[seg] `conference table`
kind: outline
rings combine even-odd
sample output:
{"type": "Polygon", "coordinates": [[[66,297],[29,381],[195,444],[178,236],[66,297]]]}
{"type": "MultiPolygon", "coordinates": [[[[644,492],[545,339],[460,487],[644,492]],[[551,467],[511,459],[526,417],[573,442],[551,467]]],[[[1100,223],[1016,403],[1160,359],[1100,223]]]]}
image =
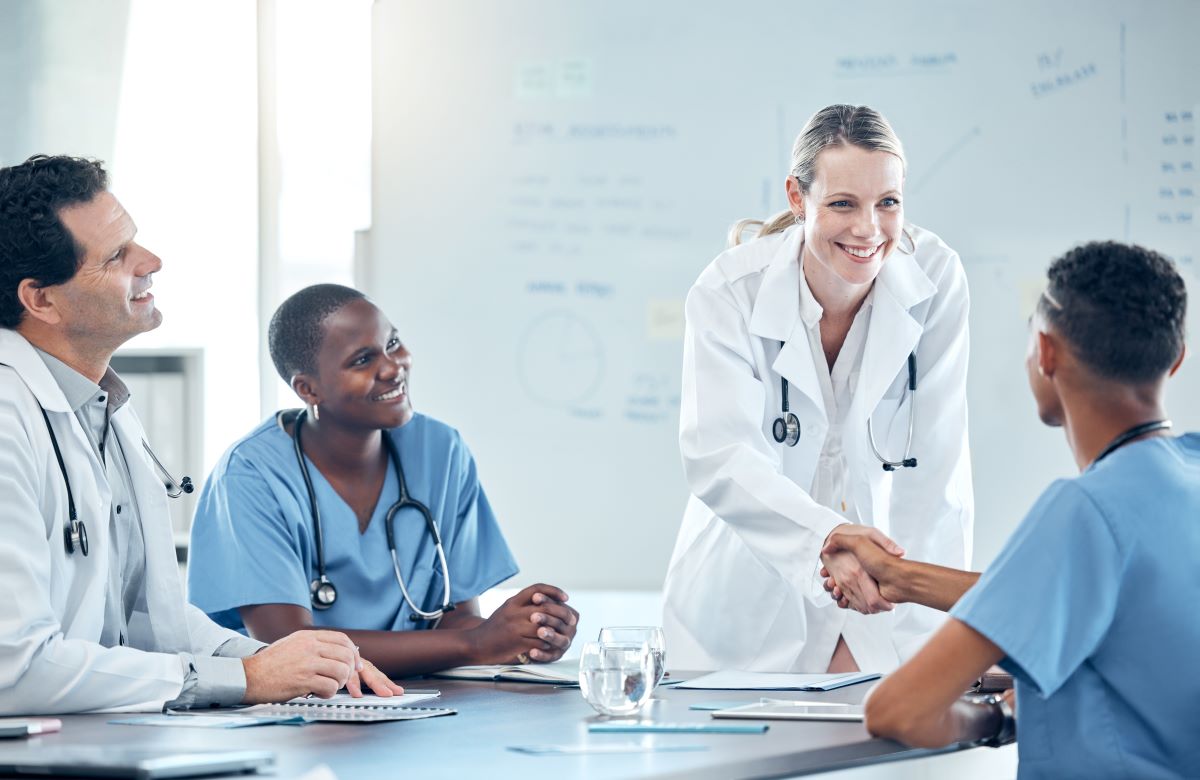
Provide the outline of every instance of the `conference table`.
{"type": "MultiPolygon", "coordinates": [[[[661,734],[588,733],[587,725],[600,719],[576,690],[545,684],[424,679],[404,682],[407,687],[441,690],[441,701],[426,704],[454,708],[457,715],[410,721],[371,723],[312,723],[301,726],[277,725],[231,729],[113,725],[114,714],[64,716],[62,732],[33,738],[24,748],[53,750],[60,745],[116,745],[157,750],[266,749],[276,752],[276,767],[266,775],[295,779],[324,764],[338,780],[364,780],[377,777],[436,778],[665,778],[714,779],[791,777],[959,750],[966,746],[954,746],[943,751],[911,749],[891,741],[872,738],[860,722],[769,721],[769,730],[762,734],[673,733],[661,734]],[[702,746],[702,750],[679,752],[602,753],[531,755],[511,750],[516,746],[606,746],[615,744],[645,746],[702,746]]],[[[688,709],[692,704],[750,703],[765,695],[777,698],[859,703],[871,686],[870,682],[823,693],[682,690],[662,685],[638,718],[660,722],[710,722],[710,712],[688,709]]],[[[328,779],[328,771],[314,774],[328,779]]],[[[697,676],[675,672],[675,677],[697,676]]]]}

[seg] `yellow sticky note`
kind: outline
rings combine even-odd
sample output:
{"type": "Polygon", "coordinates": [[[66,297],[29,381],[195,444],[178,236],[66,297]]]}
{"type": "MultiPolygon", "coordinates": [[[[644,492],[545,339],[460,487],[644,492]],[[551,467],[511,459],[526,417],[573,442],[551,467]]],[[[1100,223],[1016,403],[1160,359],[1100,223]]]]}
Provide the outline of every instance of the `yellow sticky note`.
{"type": "Polygon", "coordinates": [[[684,330],[684,301],[680,299],[664,300],[649,300],[647,308],[647,338],[652,341],[682,341],[684,330]]]}

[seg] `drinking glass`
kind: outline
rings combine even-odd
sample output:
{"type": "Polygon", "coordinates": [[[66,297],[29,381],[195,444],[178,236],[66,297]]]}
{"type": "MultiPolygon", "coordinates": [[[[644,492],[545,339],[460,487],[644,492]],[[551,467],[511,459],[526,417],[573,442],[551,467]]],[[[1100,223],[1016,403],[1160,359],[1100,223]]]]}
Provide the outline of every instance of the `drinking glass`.
{"type": "Polygon", "coordinates": [[[646,643],[649,647],[654,663],[654,681],[655,688],[660,684],[665,674],[665,663],[666,655],[665,640],[662,628],[655,626],[617,626],[602,628],[598,636],[598,641],[602,644],[633,643],[646,643]]]}
{"type": "Polygon", "coordinates": [[[649,647],[644,643],[627,643],[605,644],[598,642],[589,642],[584,645],[580,659],[580,689],[585,700],[600,714],[619,717],[635,714],[648,700],[653,689],[654,662],[649,647]]]}

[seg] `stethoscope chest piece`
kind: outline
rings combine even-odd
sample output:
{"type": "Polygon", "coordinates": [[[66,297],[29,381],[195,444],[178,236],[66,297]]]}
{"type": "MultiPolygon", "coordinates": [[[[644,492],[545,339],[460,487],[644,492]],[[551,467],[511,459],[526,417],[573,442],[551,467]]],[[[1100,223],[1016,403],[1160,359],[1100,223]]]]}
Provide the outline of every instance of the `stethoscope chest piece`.
{"type": "Polygon", "coordinates": [[[82,521],[74,520],[64,527],[64,535],[65,547],[68,554],[73,554],[77,547],[83,555],[87,557],[89,550],[86,527],[82,521]]]}
{"type": "Polygon", "coordinates": [[[311,582],[310,587],[311,602],[314,609],[321,610],[327,609],[334,605],[337,599],[337,591],[333,583],[323,574],[311,582]]]}
{"type": "Polygon", "coordinates": [[[786,412],[774,420],[772,430],[773,437],[776,442],[795,447],[801,437],[801,430],[799,420],[794,413],[786,412]]]}
{"type": "MultiPolygon", "coordinates": [[[[774,420],[772,428],[773,439],[778,443],[794,447],[799,441],[801,434],[801,429],[798,417],[790,411],[788,396],[789,392],[789,387],[787,379],[781,376],[781,415],[774,420]]],[[[785,342],[780,342],[781,350],[785,342]]]]}

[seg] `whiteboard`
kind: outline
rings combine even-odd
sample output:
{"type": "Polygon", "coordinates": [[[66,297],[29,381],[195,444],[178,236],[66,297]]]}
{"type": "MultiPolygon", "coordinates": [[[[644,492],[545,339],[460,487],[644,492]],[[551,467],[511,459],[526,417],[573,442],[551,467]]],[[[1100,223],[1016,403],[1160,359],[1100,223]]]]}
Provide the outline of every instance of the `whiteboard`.
{"type": "MultiPolygon", "coordinates": [[[[1081,240],[1109,238],[1142,242],[1177,259],[1195,296],[1198,261],[1196,116],[1200,113],[1200,4],[1193,2],[856,3],[853,7],[761,0],[732,3],[518,0],[499,2],[380,0],[374,18],[373,220],[363,284],[391,316],[416,357],[411,390],[416,407],[461,429],[527,581],[550,580],[568,587],[658,588],[662,581],[687,495],[677,445],[683,297],[700,271],[723,247],[726,230],[738,217],[770,215],[785,207],[783,184],[792,141],[812,111],[834,102],[869,104],[890,118],[907,150],[906,216],[943,237],[963,258],[972,292],[969,405],[977,509],[975,566],[985,566],[1046,483],[1075,469],[1061,432],[1040,426],[1025,383],[1026,321],[1050,260],[1081,240]]],[[[1172,382],[1168,400],[1178,427],[1200,429],[1200,360],[1192,358],[1172,382]]]]}

